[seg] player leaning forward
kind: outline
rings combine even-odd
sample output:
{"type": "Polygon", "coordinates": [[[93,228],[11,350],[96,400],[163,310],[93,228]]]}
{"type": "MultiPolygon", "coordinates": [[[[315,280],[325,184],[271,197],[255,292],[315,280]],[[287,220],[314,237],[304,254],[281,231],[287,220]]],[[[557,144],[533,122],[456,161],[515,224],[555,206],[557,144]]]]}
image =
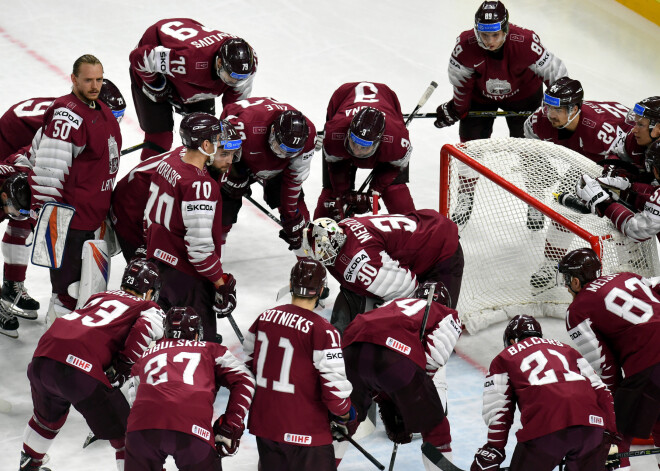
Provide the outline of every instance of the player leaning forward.
{"type": "Polygon", "coordinates": [[[32,209],[38,213],[45,202],[53,201],[72,205],[76,211],[66,235],[66,248],[59,270],[50,270],[52,293],[48,314],[50,320],[70,312],[76,307],[76,289],[72,289],[80,279],[82,259],[82,249],[85,241],[98,238],[99,232],[108,212],[112,190],[119,166],[120,150],[122,141],[118,122],[109,108],[98,99],[103,83],[103,66],[97,58],[91,55],[83,55],[74,62],[71,78],[73,85],[71,93],[56,99],[44,116],[41,139],[33,150],[35,154],[34,173],[28,178],[32,189],[32,209]]]}

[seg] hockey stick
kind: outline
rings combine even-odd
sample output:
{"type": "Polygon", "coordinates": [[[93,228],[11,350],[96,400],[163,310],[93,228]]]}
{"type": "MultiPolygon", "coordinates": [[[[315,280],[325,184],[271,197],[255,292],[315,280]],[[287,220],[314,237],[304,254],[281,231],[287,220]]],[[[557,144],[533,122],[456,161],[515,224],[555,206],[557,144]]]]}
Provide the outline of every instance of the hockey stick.
{"type": "MultiPolygon", "coordinates": [[[[464,470],[456,466],[443,455],[435,446],[428,442],[424,442],[421,448],[423,456],[424,456],[442,471],[464,471],[464,470]]],[[[509,471],[511,467],[500,467],[499,471],[509,471]]],[[[563,465],[564,459],[560,464],[560,471],[563,465]]]]}
{"type": "Polygon", "coordinates": [[[572,194],[567,192],[561,193],[553,193],[555,199],[560,205],[582,214],[590,214],[591,212],[587,206],[581,199],[576,196],[572,194]]]}
{"type": "Polygon", "coordinates": [[[241,332],[232,315],[233,314],[228,314],[226,317],[230,323],[233,329],[241,344],[245,343],[244,342],[244,337],[241,332]]]}
{"type": "Polygon", "coordinates": [[[644,456],[651,455],[660,454],[660,448],[653,448],[649,449],[625,452],[617,453],[608,455],[608,459],[616,459],[630,457],[644,456]]]}
{"type": "Polygon", "coordinates": [[[385,466],[376,459],[360,445],[351,437],[346,434],[341,428],[337,427],[333,427],[333,431],[337,432],[340,434],[359,451],[381,471],[385,469],[385,466]]]}
{"type": "Polygon", "coordinates": [[[122,150],[119,154],[122,156],[135,151],[145,148],[156,151],[159,153],[167,152],[159,146],[149,141],[146,141],[139,144],[122,150]]]}
{"type": "Polygon", "coordinates": [[[427,323],[431,305],[436,288],[437,284],[433,283],[431,288],[427,296],[427,302],[424,314],[420,331],[420,341],[422,341],[424,337],[424,334],[427,323]]]}
{"type": "MultiPolygon", "coordinates": [[[[530,111],[470,111],[467,116],[472,118],[477,117],[489,118],[502,117],[525,117],[529,116],[534,113],[530,111]]],[[[429,113],[421,113],[414,116],[417,118],[437,118],[437,112],[431,112],[429,113]]],[[[409,115],[403,114],[404,118],[411,116],[409,115]]]]}
{"type": "Polygon", "coordinates": [[[398,450],[398,443],[394,443],[393,449],[390,461],[390,465],[389,466],[388,471],[393,471],[394,467],[395,460],[398,450]]]}
{"type": "Polygon", "coordinates": [[[255,200],[249,195],[244,195],[245,198],[263,212],[268,217],[279,225],[282,226],[282,224],[279,218],[278,218],[274,215],[266,208],[258,202],[255,200]]]}

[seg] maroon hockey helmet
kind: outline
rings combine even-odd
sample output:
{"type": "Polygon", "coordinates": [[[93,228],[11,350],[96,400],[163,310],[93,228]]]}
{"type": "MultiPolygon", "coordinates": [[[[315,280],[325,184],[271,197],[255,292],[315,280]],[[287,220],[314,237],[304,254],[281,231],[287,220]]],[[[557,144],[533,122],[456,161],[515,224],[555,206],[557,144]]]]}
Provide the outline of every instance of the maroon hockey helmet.
{"type": "Polygon", "coordinates": [[[512,319],[510,320],[503,334],[503,339],[504,347],[507,348],[511,345],[510,340],[517,342],[530,337],[543,337],[541,325],[533,316],[525,315],[517,315],[512,319]]]}
{"type": "Polygon", "coordinates": [[[271,126],[269,138],[269,143],[274,153],[280,158],[295,157],[302,151],[309,136],[309,128],[305,116],[299,111],[288,110],[284,112],[277,117],[271,126]]]}
{"type": "Polygon", "coordinates": [[[587,283],[593,281],[601,275],[602,264],[595,251],[590,248],[580,248],[567,253],[558,264],[558,273],[563,274],[566,287],[570,285],[571,276],[577,278],[583,286],[587,283]]]}
{"type": "Polygon", "coordinates": [[[216,55],[216,70],[218,77],[230,86],[237,86],[249,78],[255,71],[255,64],[254,51],[246,41],[240,38],[234,38],[226,41],[221,45],[216,55]]]}
{"type": "Polygon", "coordinates": [[[183,145],[188,148],[197,149],[201,146],[204,141],[208,140],[215,143],[222,130],[219,120],[210,114],[201,112],[195,112],[185,116],[181,122],[179,131],[183,145]]]}
{"type": "Polygon", "coordinates": [[[372,156],[376,151],[382,139],[384,133],[386,120],[385,115],[382,111],[372,107],[365,107],[356,113],[352,119],[345,140],[345,147],[350,154],[357,158],[367,158],[372,156]]]}
{"type": "Polygon", "coordinates": [[[310,259],[301,259],[292,267],[290,278],[290,289],[292,294],[299,297],[308,298],[321,297],[327,281],[327,275],[325,267],[318,261],[310,259]]]}
{"type": "Polygon", "coordinates": [[[234,163],[240,160],[242,149],[242,140],[240,135],[229,121],[221,120],[220,125],[221,129],[219,143],[218,147],[228,151],[236,151],[233,160],[234,163]]]}
{"type": "Polygon", "coordinates": [[[653,142],[647,149],[645,155],[645,161],[646,169],[649,173],[653,173],[653,168],[655,168],[660,175],[660,139],[653,142]]]}
{"type": "Polygon", "coordinates": [[[109,107],[116,119],[119,121],[123,118],[126,107],[126,103],[121,93],[116,85],[108,79],[104,79],[99,95],[98,99],[109,107]]]}
{"type": "Polygon", "coordinates": [[[158,268],[155,263],[146,260],[142,258],[135,258],[130,261],[125,269],[120,286],[122,290],[129,289],[139,294],[144,296],[149,290],[153,290],[151,301],[157,302],[161,286],[161,281],[158,268]]]}
{"type": "Polygon", "coordinates": [[[196,340],[196,334],[198,340],[203,338],[203,327],[201,322],[201,318],[191,306],[184,307],[172,307],[167,312],[163,324],[165,338],[173,338],[191,340],[196,340]]]}
{"type": "Polygon", "coordinates": [[[509,14],[503,3],[499,1],[484,1],[480,6],[475,14],[474,30],[477,41],[482,48],[487,49],[482,40],[480,33],[495,33],[501,31],[506,35],[509,30],[509,14]]]}
{"type": "Polygon", "coordinates": [[[6,201],[1,202],[5,209],[5,213],[12,219],[17,220],[26,220],[29,216],[30,212],[31,190],[28,182],[28,178],[25,173],[19,172],[5,179],[2,185],[1,192],[6,194],[6,201]]]}
{"type": "Polygon", "coordinates": [[[577,80],[567,77],[563,77],[553,82],[544,94],[543,103],[545,105],[555,107],[569,107],[576,106],[580,108],[583,101],[584,95],[583,89],[581,83],[577,80]]]}
{"type": "Polygon", "coordinates": [[[660,123],[660,96],[653,96],[644,99],[635,104],[634,108],[629,113],[626,120],[626,123],[633,125],[641,118],[645,118],[649,119],[649,128],[653,128],[656,124],[660,123]]]}
{"type": "Polygon", "coordinates": [[[418,286],[418,287],[415,291],[413,297],[423,299],[427,299],[429,293],[433,285],[435,284],[435,289],[432,300],[447,307],[451,307],[451,297],[449,292],[445,286],[442,282],[433,282],[427,281],[418,286]]]}

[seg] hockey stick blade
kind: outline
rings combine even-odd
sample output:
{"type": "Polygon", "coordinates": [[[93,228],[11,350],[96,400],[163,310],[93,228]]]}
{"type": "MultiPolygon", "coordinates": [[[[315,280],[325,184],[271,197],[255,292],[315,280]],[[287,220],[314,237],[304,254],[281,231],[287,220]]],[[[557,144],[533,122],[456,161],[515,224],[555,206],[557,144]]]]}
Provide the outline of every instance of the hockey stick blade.
{"type": "Polygon", "coordinates": [[[340,434],[359,451],[381,471],[385,470],[385,466],[376,459],[360,445],[351,437],[346,434],[342,429],[337,427],[333,427],[333,431],[334,431],[340,434]]]}
{"type": "Polygon", "coordinates": [[[608,455],[608,459],[617,459],[629,457],[645,456],[649,455],[660,454],[660,448],[650,448],[652,449],[639,450],[617,453],[608,455]]]}

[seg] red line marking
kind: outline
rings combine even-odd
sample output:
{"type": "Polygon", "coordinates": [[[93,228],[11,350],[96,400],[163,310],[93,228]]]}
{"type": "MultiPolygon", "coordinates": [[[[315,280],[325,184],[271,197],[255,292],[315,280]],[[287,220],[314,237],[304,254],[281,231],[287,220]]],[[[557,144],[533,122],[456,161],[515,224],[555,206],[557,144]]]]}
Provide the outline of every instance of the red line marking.
{"type": "Polygon", "coordinates": [[[488,368],[483,366],[478,362],[460,350],[455,348],[454,350],[457,356],[468,363],[470,365],[478,370],[485,375],[487,374],[488,368]]]}

